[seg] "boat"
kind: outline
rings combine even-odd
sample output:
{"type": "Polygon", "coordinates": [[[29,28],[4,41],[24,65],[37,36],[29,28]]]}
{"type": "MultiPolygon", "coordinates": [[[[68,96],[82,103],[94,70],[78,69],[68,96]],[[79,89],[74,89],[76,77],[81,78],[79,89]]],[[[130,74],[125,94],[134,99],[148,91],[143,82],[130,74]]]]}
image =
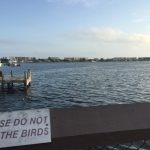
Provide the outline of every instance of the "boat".
{"type": "Polygon", "coordinates": [[[20,62],[19,64],[18,61],[14,59],[13,60],[9,60],[8,66],[13,66],[11,67],[20,66],[20,62]]]}
{"type": "Polygon", "coordinates": [[[2,67],[2,64],[0,60],[0,67],[2,67]]]}

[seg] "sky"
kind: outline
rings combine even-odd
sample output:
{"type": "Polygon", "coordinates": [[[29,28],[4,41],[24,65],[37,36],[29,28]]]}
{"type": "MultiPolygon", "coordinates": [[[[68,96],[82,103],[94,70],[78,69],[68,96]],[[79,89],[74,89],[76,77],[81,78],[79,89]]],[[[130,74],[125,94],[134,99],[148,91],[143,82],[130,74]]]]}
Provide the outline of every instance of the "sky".
{"type": "Polygon", "coordinates": [[[150,57],[150,8],[149,10],[150,0],[0,0],[0,57],[19,56],[43,58],[54,57],[77,57],[100,58],[127,57],[150,57]]]}

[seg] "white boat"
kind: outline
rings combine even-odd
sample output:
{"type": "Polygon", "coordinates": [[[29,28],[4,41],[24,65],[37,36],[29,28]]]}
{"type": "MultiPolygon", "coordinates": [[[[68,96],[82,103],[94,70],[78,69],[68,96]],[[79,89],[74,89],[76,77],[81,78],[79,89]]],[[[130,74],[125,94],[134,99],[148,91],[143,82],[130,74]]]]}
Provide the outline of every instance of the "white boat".
{"type": "Polygon", "coordinates": [[[16,61],[18,60],[9,60],[9,61],[8,65],[11,66],[15,67],[16,66],[20,66],[20,64],[16,61]]]}
{"type": "Polygon", "coordinates": [[[2,67],[2,64],[0,60],[0,67],[2,67]]]}

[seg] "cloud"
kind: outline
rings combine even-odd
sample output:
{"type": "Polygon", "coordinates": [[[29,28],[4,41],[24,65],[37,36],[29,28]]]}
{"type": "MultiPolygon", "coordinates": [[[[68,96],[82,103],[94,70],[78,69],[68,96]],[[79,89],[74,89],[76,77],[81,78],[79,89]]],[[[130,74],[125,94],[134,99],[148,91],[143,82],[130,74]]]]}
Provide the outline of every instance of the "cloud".
{"type": "Polygon", "coordinates": [[[137,18],[132,21],[135,23],[140,23],[145,21],[145,18],[137,18]]]}
{"type": "Polygon", "coordinates": [[[132,14],[132,18],[133,16],[132,22],[135,23],[141,23],[149,21],[150,17],[150,15],[149,14],[145,14],[141,15],[143,14],[139,14],[135,12],[133,13],[132,14]]]}
{"type": "Polygon", "coordinates": [[[74,36],[79,39],[92,41],[99,42],[106,42],[123,43],[137,43],[141,44],[145,43],[150,44],[150,36],[149,34],[133,33],[128,33],[118,29],[110,28],[98,28],[94,27],[92,28],[81,28],[76,31],[75,30],[74,36]]]}
{"type": "Polygon", "coordinates": [[[87,7],[91,7],[95,6],[101,1],[103,0],[46,0],[46,2],[53,3],[59,2],[63,3],[67,5],[77,5],[77,4],[87,7]]]}

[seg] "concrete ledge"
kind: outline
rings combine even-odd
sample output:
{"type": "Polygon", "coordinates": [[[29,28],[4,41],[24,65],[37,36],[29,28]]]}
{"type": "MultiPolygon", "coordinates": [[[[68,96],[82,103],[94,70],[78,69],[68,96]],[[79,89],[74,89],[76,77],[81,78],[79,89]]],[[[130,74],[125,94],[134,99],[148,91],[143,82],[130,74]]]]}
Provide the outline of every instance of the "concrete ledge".
{"type": "Polygon", "coordinates": [[[81,147],[97,145],[116,144],[130,142],[139,140],[150,139],[150,103],[143,103],[139,104],[114,105],[83,108],[56,109],[51,109],[51,121],[52,139],[52,143],[35,145],[19,147],[9,148],[5,149],[12,150],[32,150],[30,149],[39,150],[43,149],[46,150],[50,149],[53,150],[63,150],[76,147],[81,147]]]}

